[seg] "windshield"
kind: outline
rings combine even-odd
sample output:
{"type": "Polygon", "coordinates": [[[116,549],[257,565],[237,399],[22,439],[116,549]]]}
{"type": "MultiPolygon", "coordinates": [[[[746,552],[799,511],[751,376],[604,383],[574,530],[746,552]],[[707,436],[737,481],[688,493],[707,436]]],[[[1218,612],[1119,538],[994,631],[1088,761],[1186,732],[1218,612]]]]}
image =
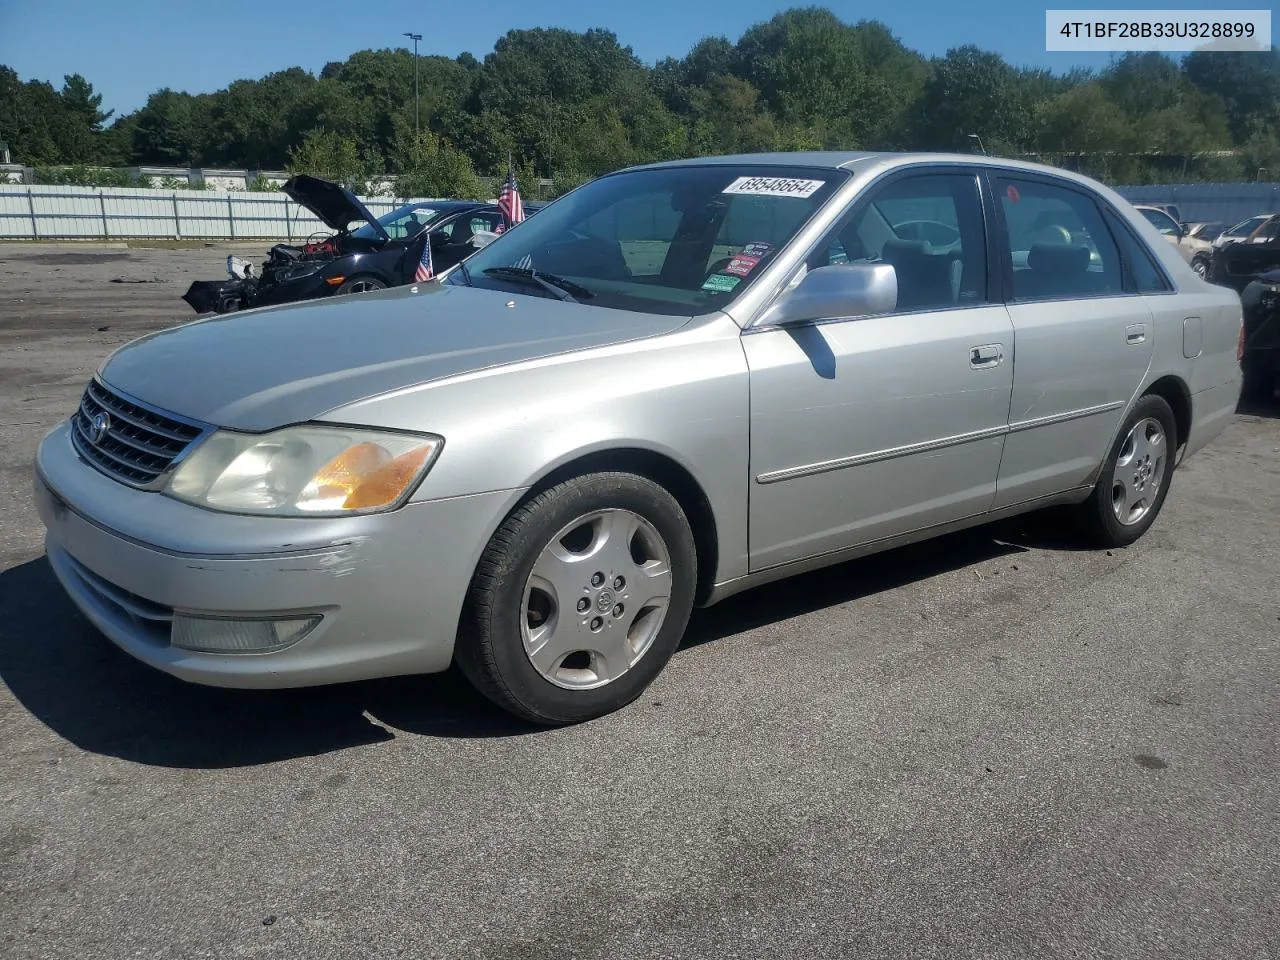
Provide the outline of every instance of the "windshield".
{"type": "MultiPolygon", "coordinates": [[[[423,204],[408,204],[378,218],[378,223],[382,225],[391,239],[406,239],[415,235],[431,222],[441,216],[441,212],[423,204]]],[[[351,236],[372,240],[381,239],[370,224],[364,223],[360,228],[351,231],[351,236]]]]}
{"type": "Polygon", "coordinates": [[[1268,219],[1264,216],[1258,216],[1245,220],[1238,224],[1226,233],[1226,235],[1235,237],[1242,236],[1247,236],[1268,219]]]}
{"type": "Polygon", "coordinates": [[[446,282],[550,298],[556,293],[526,276],[531,269],[566,290],[571,283],[574,298],[598,306],[671,315],[691,315],[721,308],[742,293],[849,175],[837,169],[725,164],[635,170],[607,176],[588,183],[512,229],[465,261],[465,269],[452,272],[446,282]]]}

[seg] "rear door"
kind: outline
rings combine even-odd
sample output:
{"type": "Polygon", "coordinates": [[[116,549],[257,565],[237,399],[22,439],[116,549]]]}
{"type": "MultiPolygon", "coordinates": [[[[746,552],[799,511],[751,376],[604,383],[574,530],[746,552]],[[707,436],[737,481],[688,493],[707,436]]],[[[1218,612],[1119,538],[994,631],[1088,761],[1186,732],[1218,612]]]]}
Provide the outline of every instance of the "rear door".
{"type": "Polygon", "coordinates": [[[1027,502],[1088,485],[1152,359],[1155,332],[1149,307],[1127,276],[1117,243],[1093,194],[1076,183],[1038,174],[993,170],[990,177],[997,206],[1005,295],[1014,329],[1016,358],[1007,437],[996,491],[995,508],[1027,502]]]}

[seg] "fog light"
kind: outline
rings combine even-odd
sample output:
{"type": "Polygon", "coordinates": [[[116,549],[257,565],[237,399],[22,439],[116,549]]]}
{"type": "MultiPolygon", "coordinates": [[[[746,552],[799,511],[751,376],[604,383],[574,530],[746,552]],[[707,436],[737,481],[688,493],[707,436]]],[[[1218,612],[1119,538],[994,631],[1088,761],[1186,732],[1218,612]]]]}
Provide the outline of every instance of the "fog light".
{"type": "Polygon", "coordinates": [[[321,616],[272,620],[243,620],[204,618],[177,614],[172,621],[171,646],[198,652],[219,653],[262,653],[278,651],[302,639],[321,621],[321,616]]]}

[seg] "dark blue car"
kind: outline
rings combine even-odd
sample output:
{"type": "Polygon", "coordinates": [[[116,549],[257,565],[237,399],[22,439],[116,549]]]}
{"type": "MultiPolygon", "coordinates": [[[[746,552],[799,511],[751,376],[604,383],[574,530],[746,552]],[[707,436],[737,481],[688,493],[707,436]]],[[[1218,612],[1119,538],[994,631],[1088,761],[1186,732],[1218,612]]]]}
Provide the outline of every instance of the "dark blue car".
{"type": "MultiPolygon", "coordinates": [[[[194,282],[182,298],[198,313],[216,313],[386,288],[412,282],[425,243],[431,240],[433,268],[437,274],[470,255],[481,245],[477,235],[491,234],[504,226],[504,217],[497,204],[479,201],[451,200],[411,202],[377,219],[348,188],[320,178],[299,174],[285,183],[282,189],[289,197],[310,211],[336,233],[331,237],[305,245],[276,244],[259,270],[251,268],[248,276],[231,276],[223,280],[194,282]]],[[[526,216],[535,213],[538,205],[525,205],[526,216]]]]}

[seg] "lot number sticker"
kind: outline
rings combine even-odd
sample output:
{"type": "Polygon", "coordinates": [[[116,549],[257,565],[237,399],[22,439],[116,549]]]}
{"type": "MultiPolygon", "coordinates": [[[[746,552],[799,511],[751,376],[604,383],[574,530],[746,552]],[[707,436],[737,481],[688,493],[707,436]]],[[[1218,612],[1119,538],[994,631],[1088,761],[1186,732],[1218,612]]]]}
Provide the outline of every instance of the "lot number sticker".
{"type": "Polygon", "coordinates": [[[817,180],[767,177],[739,177],[722,191],[726,194],[734,194],[807,198],[824,185],[825,181],[817,180]]]}

